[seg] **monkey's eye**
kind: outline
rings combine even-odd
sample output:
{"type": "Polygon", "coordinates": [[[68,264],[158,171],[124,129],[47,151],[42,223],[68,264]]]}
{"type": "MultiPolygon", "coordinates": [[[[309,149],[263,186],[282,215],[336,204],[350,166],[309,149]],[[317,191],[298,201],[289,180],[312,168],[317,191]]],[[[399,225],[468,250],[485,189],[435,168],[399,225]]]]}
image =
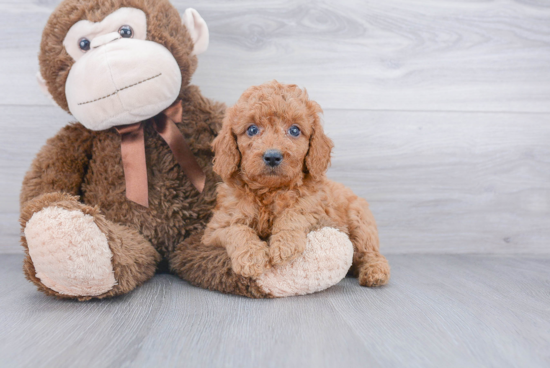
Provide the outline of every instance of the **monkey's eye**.
{"type": "Polygon", "coordinates": [[[298,126],[294,125],[293,125],[289,128],[288,132],[291,136],[296,137],[300,136],[301,132],[301,131],[298,126]]]}
{"type": "Polygon", "coordinates": [[[252,125],[248,127],[246,133],[247,131],[247,135],[250,137],[257,135],[259,133],[259,129],[256,125],[252,125]]]}
{"type": "Polygon", "coordinates": [[[90,48],[90,41],[86,38],[81,38],[79,41],[79,48],[84,52],[88,51],[90,48]]]}
{"type": "Polygon", "coordinates": [[[129,38],[133,37],[133,29],[128,25],[124,25],[120,27],[118,33],[124,38],[129,38]]]}

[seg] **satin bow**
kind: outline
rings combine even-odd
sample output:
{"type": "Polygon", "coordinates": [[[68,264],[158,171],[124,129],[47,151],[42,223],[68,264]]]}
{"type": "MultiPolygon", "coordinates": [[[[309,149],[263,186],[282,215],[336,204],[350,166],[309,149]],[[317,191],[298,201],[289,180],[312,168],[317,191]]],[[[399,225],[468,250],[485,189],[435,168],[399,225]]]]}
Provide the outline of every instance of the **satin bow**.
{"type": "Polygon", "coordinates": [[[181,99],[177,101],[158,115],[148,121],[127,125],[115,127],[121,137],[121,152],[126,185],[126,197],[130,200],[148,208],[148,190],[147,171],[145,154],[144,125],[150,122],[161,137],[165,140],[185,174],[198,191],[202,193],[205,185],[206,176],[196,160],[181,132],[177,127],[175,123],[181,123],[183,110],[181,99]]]}

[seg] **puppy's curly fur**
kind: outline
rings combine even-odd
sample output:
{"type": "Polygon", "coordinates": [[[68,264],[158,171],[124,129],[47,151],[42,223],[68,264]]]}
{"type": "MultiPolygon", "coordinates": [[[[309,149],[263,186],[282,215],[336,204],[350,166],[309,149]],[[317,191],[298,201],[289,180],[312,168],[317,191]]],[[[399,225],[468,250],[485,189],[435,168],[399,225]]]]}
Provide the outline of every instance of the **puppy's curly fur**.
{"type": "Polygon", "coordinates": [[[324,134],[319,115],[323,111],[316,102],[309,100],[307,92],[294,85],[286,85],[273,81],[259,86],[249,88],[232,108],[228,109],[221,132],[213,143],[215,154],[214,169],[225,182],[218,187],[217,206],[202,239],[203,245],[225,247],[230,258],[233,271],[245,277],[256,277],[272,266],[286,263],[300,256],[306,248],[306,236],[311,230],[328,224],[348,234],[354,246],[354,256],[352,270],[362,286],[378,286],[389,282],[390,270],[387,260],[379,253],[379,241],[375,221],[366,201],[341,184],[328,180],[325,174],[330,162],[332,141],[324,134]],[[277,166],[268,165],[263,156],[269,149],[282,153],[282,161],[277,166]],[[296,136],[296,126],[301,133],[296,136]]]}

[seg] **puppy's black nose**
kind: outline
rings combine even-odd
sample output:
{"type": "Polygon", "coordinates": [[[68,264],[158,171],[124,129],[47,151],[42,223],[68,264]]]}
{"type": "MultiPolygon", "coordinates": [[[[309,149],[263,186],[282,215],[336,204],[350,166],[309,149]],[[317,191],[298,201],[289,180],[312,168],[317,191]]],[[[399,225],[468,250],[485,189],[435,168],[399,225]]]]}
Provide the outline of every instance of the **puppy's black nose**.
{"type": "Polygon", "coordinates": [[[263,156],[263,159],[266,165],[273,167],[277,166],[282,162],[283,158],[283,157],[282,153],[278,150],[274,149],[270,149],[265,152],[263,156]]]}

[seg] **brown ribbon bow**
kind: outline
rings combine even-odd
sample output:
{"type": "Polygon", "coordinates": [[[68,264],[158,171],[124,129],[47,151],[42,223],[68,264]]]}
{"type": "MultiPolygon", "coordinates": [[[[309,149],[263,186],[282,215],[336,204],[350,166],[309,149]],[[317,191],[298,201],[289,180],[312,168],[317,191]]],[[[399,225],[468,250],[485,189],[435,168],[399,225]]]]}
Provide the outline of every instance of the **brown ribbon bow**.
{"type": "MultiPolygon", "coordinates": [[[[121,150],[126,186],[126,195],[128,199],[148,208],[148,189],[144,134],[144,122],[115,127],[121,137],[121,150]]],[[[181,123],[183,110],[181,99],[177,101],[161,113],[150,120],[158,133],[167,143],[185,174],[198,191],[202,193],[205,185],[206,176],[197,162],[182,134],[174,123],[181,123]]]]}

